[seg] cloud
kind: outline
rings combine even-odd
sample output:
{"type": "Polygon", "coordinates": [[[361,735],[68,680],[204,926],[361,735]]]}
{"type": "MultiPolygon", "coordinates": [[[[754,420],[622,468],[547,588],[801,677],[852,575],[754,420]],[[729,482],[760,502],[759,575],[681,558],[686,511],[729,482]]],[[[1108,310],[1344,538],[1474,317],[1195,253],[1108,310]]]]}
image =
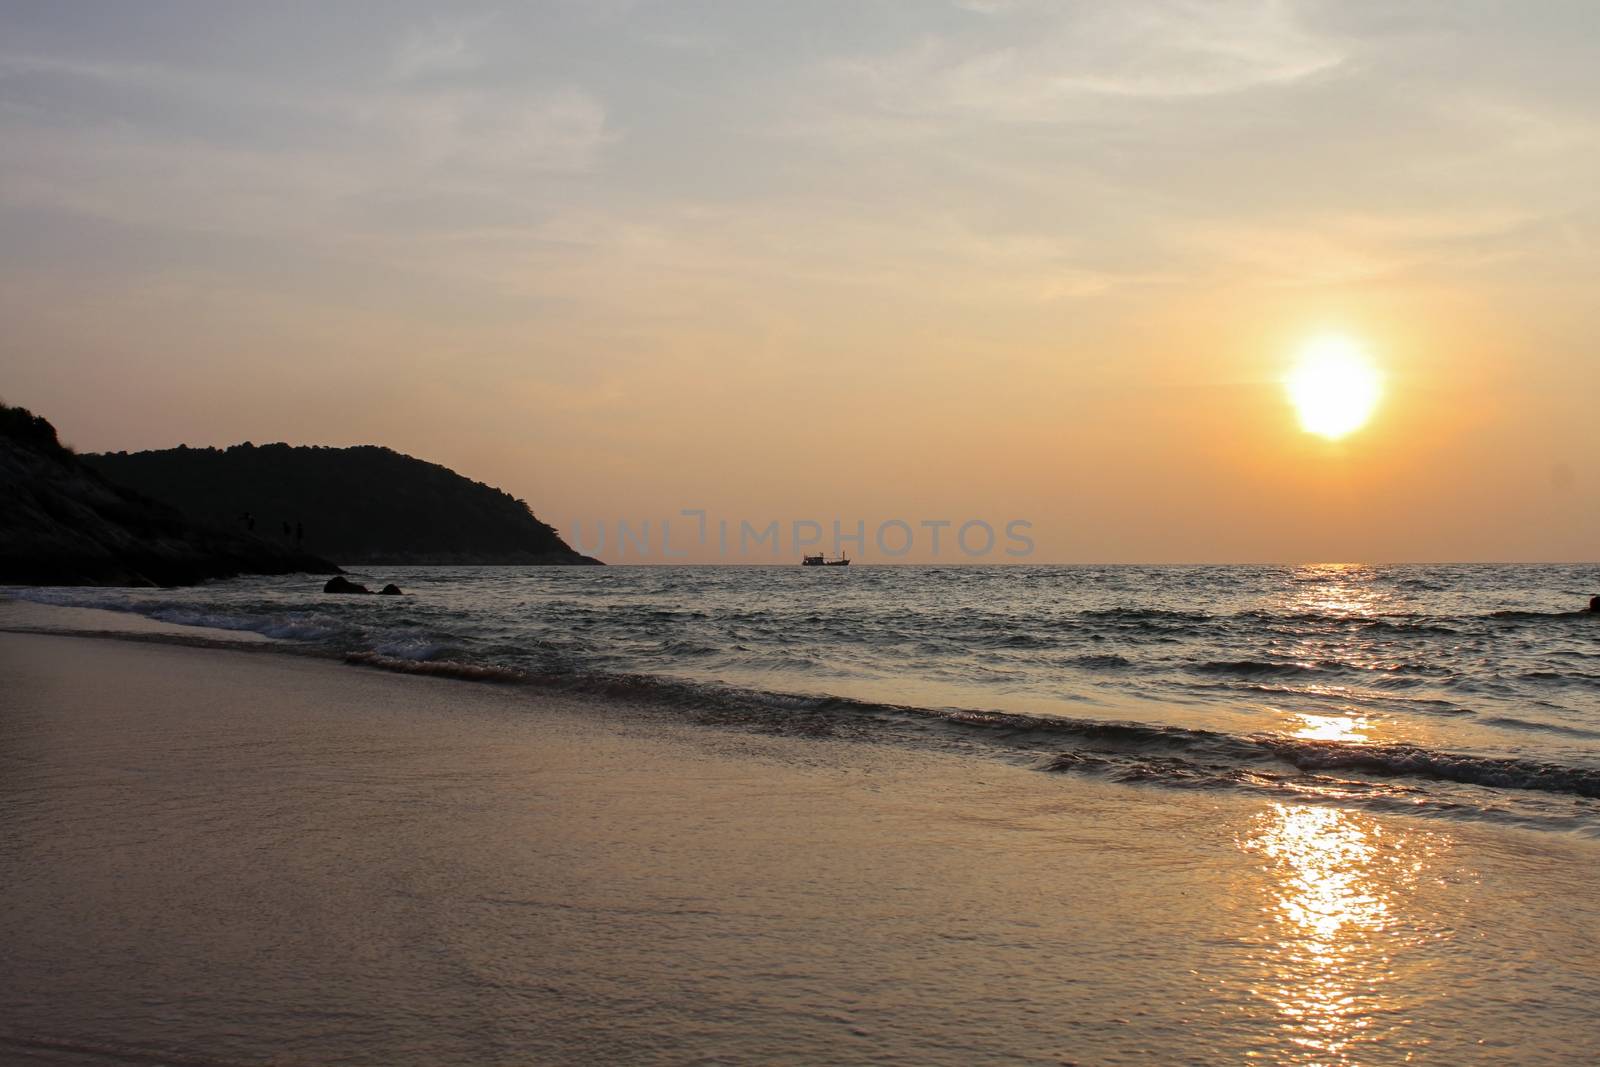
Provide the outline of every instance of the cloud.
{"type": "Polygon", "coordinates": [[[408,81],[432,75],[470,71],[483,67],[486,58],[471,40],[488,24],[486,19],[458,22],[435,22],[426,26],[413,27],[406,31],[395,49],[390,67],[392,76],[398,81],[408,81]]]}
{"type": "Polygon", "coordinates": [[[1015,23],[1002,45],[993,43],[997,34],[930,35],[899,51],[835,62],[830,66],[850,94],[862,94],[884,111],[910,115],[932,114],[1019,123],[1059,121],[1083,116],[1086,108],[1108,98],[1154,101],[1223,95],[1291,83],[1335,69],[1347,58],[1339,43],[1304,27],[1294,6],[1281,0],[1163,0],[1154,3],[1090,5],[1060,13],[1038,5],[980,5],[986,14],[1015,23]]]}
{"type": "Polygon", "coordinates": [[[352,100],[349,108],[361,126],[384,137],[391,146],[410,158],[411,166],[427,168],[443,176],[476,182],[516,180],[531,173],[574,173],[592,168],[604,146],[616,138],[607,128],[607,111],[595,97],[579,88],[571,87],[532,93],[493,93],[475,90],[400,93],[352,100]]]}
{"type": "MultiPolygon", "coordinates": [[[[605,106],[591,93],[575,85],[488,88],[368,81],[268,83],[238,74],[159,65],[0,55],[0,133],[10,149],[0,161],[0,203],[50,209],[137,226],[286,237],[316,242],[331,238],[367,202],[405,192],[418,201],[459,194],[524,198],[538,178],[584,173],[598,166],[604,149],[616,140],[605,106]]],[[[439,69],[444,56],[465,65],[465,51],[436,43],[403,47],[413,73],[439,69]]]]}
{"type": "Polygon", "coordinates": [[[1578,96],[1561,112],[1484,77],[1465,89],[1417,55],[1483,55],[1493,34],[1465,43],[1431,26],[1346,18],[1295,0],[1180,0],[1071,6],[1040,0],[973,0],[953,5],[893,5],[790,48],[816,16],[791,10],[717,22],[713,38],[693,18],[657,9],[653,21],[572,5],[567,23],[545,11],[350,30],[302,68],[299,56],[322,40],[322,23],[291,26],[271,53],[297,62],[223,63],[209,51],[182,59],[149,47],[71,48],[0,60],[0,200],[156,230],[240,234],[295,255],[333,254],[523,298],[550,292],[566,308],[587,300],[597,316],[693,316],[796,284],[848,300],[859,294],[1027,309],[1232,277],[1250,284],[1333,285],[1506,260],[1553,242],[1578,251],[1592,246],[1593,215],[1581,213],[1595,160],[1578,96]],[[697,48],[721,47],[720,63],[704,62],[697,48]]]}

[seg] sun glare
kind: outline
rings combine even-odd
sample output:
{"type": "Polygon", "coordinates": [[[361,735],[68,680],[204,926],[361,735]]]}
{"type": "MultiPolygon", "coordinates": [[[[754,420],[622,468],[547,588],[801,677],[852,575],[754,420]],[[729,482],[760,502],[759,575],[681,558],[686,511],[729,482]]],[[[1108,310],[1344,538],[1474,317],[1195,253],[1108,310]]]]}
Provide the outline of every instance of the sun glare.
{"type": "Polygon", "coordinates": [[[1339,439],[1358,429],[1368,421],[1379,400],[1381,385],[1380,375],[1357,343],[1342,336],[1323,336],[1310,341],[1301,350],[1297,364],[1285,380],[1285,387],[1304,430],[1331,439],[1339,439]]]}

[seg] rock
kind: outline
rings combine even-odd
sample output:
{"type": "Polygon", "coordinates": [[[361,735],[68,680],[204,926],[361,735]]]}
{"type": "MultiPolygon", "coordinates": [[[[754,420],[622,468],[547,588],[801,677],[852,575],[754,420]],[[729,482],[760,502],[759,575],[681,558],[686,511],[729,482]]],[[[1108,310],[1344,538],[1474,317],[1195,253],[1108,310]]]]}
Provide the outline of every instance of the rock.
{"type": "Polygon", "coordinates": [[[402,590],[396,585],[392,583],[384,586],[380,591],[380,595],[398,596],[403,594],[402,590]]]}
{"type": "Polygon", "coordinates": [[[337,594],[370,594],[371,591],[364,586],[350,581],[342,576],[335,576],[326,583],[323,592],[337,594]]]}
{"type": "Polygon", "coordinates": [[[0,405],[0,584],[176,586],[247,574],[340,573],[334,564],[250,534],[237,524],[190,519],[169,506],[112,483],[62,445],[50,422],[24,409],[0,405]]]}

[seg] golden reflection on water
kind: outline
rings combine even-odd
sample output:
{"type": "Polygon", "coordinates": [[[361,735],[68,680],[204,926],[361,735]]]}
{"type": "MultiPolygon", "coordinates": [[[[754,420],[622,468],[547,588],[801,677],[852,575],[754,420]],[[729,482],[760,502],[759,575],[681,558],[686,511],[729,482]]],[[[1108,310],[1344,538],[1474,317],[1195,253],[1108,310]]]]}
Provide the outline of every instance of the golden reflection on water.
{"type": "Polygon", "coordinates": [[[1415,920],[1411,900],[1418,882],[1441,851],[1439,840],[1432,835],[1402,830],[1371,816],[1330,807],[1275,803],[1258,817],[1242,847],[1266,858],[1269,877],[1265,892],[1266,929],[1256,991],[1274,1010],[1289,1038],[1312,1064],[1359,1062],[1353,1047],[1380,1037],[1370,1032],[1377,1020],[1385,1027],[1405,1024],[1387,989],[1395,977],[1397,955],[1429,935],[1430,923],[1415,920]]]}
{"type": "MultiPolygon", "coordinates": [[[[1391,673],[1406,666],[1385,642],[1366,640],[1362,627],[1380,620],[1396,607],[1396,597],[1382,586],[1374,569],[1361,564],[1322,564],[1297,567],[1286,593],[1268,609],[1290,615],[1318,616],[1330,621],[1317,624],[1302,636],[1285,643],[1279,654],[1289,661],[1314,668],[1328,660],[1359,672],[1357,684],[1305,684],[1298,687],[1303,694],[1346,702],[1361,702],[1368,695],[1366,686],[1382,686],[1391,673]]],[[[1313,721],[1295,732],[1295,736],[1321,740],[1361,741],[1371,739],[1364,729],[1369,723],[1359,715],[1343,717],[1349,721],[1349,729],[1341,730],[1337,716],[1305,716],[1313,721]]]]}
{"type": "Polygon", "coordinates": [[[1282,607],[1289,612],[1312,613],[1332,615],[1376,615],[1391,598],[1376,586],[1376,571],[1362,564],[1320,564],[1297,567],[1290,586],[1291,591],[1282,607]]]}
{"type": "Polygon", "coordinates": [[[1368,740],[1367,729],[1370,721],[1363,715],[1323,715],[1304,713],[1293,713],[1297,724],[1290,732],[1292,736],[1305,739],[1359,742],[1368,740]]]}

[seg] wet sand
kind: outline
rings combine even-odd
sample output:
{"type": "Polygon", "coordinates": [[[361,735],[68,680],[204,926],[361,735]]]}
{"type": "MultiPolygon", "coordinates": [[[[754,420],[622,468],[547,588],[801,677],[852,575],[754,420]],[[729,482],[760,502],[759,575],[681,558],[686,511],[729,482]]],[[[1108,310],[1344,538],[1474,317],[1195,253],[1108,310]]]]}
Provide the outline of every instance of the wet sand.
{"type": "Polygon", "coordinates": [[[1096,782],[942,752],[833,739],[775,737],[686,723],[662,711],[448,680],[406,677],[290,655],[0,632],[0,954],[0,1062],[65,1064],[1068,1063],[1581,1063],[1600,1045],[1599,843],[1560,834],[1096,782]]]}

